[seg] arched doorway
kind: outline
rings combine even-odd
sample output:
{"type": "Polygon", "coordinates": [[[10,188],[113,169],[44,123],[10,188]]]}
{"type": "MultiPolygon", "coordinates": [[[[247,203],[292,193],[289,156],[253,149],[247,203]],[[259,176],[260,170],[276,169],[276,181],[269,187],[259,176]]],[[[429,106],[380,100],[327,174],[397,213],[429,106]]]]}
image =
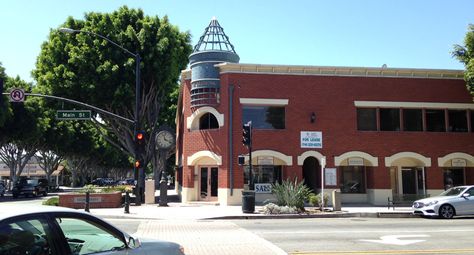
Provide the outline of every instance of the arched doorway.
{"type": "Polygon", "coordinates": [[[308,157],[304,160],[303,165],[303,173],[304,183],[315,193],[317,193],[317,189],[321,188],[320,187],[320,175],[319,177],[320,169],[320,165],[318,160],[314,157],[308,157]]]}

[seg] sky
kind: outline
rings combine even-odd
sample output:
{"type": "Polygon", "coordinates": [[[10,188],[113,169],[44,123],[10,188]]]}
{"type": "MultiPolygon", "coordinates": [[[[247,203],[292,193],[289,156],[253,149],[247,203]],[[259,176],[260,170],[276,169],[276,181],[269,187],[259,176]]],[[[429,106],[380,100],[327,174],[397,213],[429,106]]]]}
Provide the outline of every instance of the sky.
{"type": "Polygon", "coordinates": [[[474,24],[474,0],[290,0],[241,0],[237,1],[225,0],[216,1],[208,0],[71,0],[0,0],[0,60],[8,75],[14,77],[18,76],[29,82],[35,82],[29,73],[33,70],[43,42],[47,41],[50,30],[60,28],[69,16],[82,20],[86,12],[112,12],[125,4],[130,8],[141,8],[147,16],[168,16],[171,23],[179,27],[180,31],[189,31],[192,36],[192,45],[197,42],[212,18],[216,17],[226,33],[240,58],[240,63],[283,65],[379,67],[385,64],[389,67],[401,68],[452,69],[464,69],[463,65],[450,55],[454,44],[462,44],[469,24],[474,24]]]}

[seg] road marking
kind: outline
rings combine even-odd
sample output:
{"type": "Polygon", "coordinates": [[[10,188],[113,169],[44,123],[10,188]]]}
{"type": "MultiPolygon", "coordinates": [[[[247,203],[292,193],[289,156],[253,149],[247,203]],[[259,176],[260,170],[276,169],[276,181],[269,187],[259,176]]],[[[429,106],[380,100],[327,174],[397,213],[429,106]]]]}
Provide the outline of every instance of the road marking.
{"type": "Polygon", "coordinates": [[[300,234],[304,235],[313,234],[320,234],[325,235],[330,234],[351,233],[355,234],[360,233],[395,233],[393,232],[400,233],[430,233],[453,232],[474,232],[473,228],[467,229],[449,229],[439,230],[435,229],[431,230],[354,230],[348,230],[326,231],[261,231],[255,230],[255,233],[270,235],[269,234],[283,235],[287,234],[288,235],[293,235],[300,234]]]}
{"type": "Polygon", "coordinates": [[[402,254],[474,254],[474,249],[445,249],[443,250],[385,250],[363,251],[334,251],[320,252],[322,251],[314,252],[309,251],[307,252],[289,252],[290,255],[351,255],[358,254],[369,255],[402,254]]]}
{"type": "Polygon", "coordinates": [[[385,235],[387,236],[383,236],[376,240],[362,239],[358,240],[360,241],[367,242],[371,242],[384,244],[401,245],[407,245],[427,241],[425,240],[419,240],[421,239],[413,240],[402,240],[399,238],[406,238],[425,237],[429,237],[429,235],[385,235]]]}

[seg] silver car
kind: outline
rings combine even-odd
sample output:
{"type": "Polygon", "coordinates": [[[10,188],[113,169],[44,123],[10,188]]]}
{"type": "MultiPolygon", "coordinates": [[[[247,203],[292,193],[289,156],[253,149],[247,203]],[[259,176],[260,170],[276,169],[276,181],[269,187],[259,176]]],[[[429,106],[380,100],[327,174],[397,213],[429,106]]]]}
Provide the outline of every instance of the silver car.
{"type": "Polygon", "coordinates": [[[156,240],[139,240],[123,232],[112,225],[90,214],[72,209],[59,207],[45,206],[34,206],[36,207],[20,208],[6,212],[0,212],[0,254],[25,254],[40,255],[44,254],[55,255],[105,254],[109,255],[122,254],[157,254],[184,255],[184,250],[180,245],[171,242],[156,240]]]}
{"type": "Polygon", "coordinates": [[[461,186],[453,187],[436,196],[415,201],[412,206],[414,214],[418,215],[427,216],[441,217],[446,219],[450,219],[454,216],[467,215],[474,215],[474,185],[472,186],[461,186]]]}

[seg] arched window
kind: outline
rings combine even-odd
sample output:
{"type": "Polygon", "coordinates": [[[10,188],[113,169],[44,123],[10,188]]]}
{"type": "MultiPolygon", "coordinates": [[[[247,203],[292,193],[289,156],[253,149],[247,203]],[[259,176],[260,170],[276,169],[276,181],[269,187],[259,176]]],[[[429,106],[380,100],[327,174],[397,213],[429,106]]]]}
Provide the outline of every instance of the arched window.
{"type": "Polygon", "coordinates": [[[205,113],[204,116],[203,114],[199,120],[199,128],[200,130],[211,129],[215,129],[219,128],[219,125],[217,120],[215,116],[211,113],[205,113]]]}

